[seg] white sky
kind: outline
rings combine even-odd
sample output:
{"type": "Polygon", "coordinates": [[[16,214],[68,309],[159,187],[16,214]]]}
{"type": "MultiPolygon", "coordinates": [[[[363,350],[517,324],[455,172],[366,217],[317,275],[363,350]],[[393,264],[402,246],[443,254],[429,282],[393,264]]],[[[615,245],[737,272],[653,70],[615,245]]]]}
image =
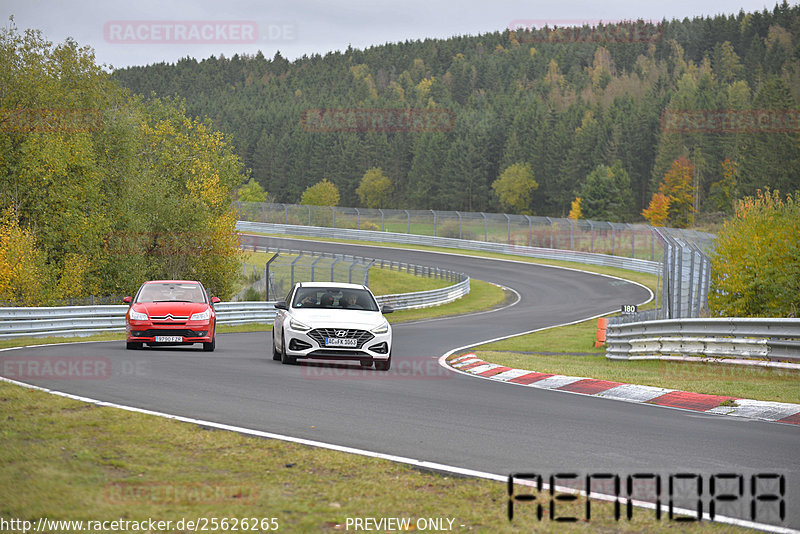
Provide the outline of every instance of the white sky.
{"type": "MultiPolygon", "coordinates": [[[[583,21],[654,20],[737,13],[741,8],[748,12],[774,7],[775,0],[667,0],[652,2],[637,0],[563,0],[556,2],[501,0],[464,0],[459,2],[439,3],[429,0],[378,0],[363,2],[352,0],[297,0],[290,3],[250,0],[125,0],[3,0],[0,10],[5,26],[13,13],[18,29],[40,29],[48,40],[59,43],[70,37],[95,49],[97,62],[119,67],[174,61],[187,56],[203,59],[212,55],[255,54],[259,49],[270,59],[278,50],[289,59],[353,47],[364,48],[389,42],[491,32],[505,29],[515,22],[568,26],[583,21]],[[165,21],[183,23],[195,21],[223,26],[223,33],[213,35],[233,42],[208,42],[210,28],[194,42],[166,43],[163,28],[161,36],[155,34],[165,21]],[[136,31],[137,42],[118,42],[124,31],[136,31]],[[252,32],[252,40],[244,40],[231,31],[252,32]]],[[[195,30],[204,32],[203,25],[195,25],[195,30]]]]}

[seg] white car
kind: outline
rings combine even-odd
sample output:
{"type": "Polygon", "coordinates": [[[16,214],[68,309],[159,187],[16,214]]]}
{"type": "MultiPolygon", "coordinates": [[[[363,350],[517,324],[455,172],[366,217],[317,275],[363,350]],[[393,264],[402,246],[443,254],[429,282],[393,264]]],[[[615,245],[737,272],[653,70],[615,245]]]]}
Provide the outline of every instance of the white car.
{"type": "Polygon", "coordinates": [[[294,364],[300,358],[336,360],[358,360],[363,367],[370,367],[374,364],[376,369],[385,371],[390,368],[392,348],[392,328],[383,315],[394,310],[388,306],[379,306],[372,292],[364,285],[329,282],[303,282],[295,284],[285,300],[274,304],[277,311],[273,326],[273,359],[286,364],[294,364]]]}

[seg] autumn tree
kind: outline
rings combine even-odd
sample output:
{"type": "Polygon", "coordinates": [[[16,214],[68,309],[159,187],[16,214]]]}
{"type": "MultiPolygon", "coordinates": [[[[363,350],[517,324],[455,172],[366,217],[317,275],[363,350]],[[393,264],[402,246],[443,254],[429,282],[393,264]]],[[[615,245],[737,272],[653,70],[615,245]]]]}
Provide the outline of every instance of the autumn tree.
{"type": "Polygon", "coordinates": [[[692,224],[694,220],[694,191],[693,181],[694,165],[685,157],[680,157],[673,162],[671,167],[665,174],[659,188],[659,193],[666,195],[669,199],[669,223],[675,227],[684,228],[692,224]]]}
{"type": "Polygon", "coordinates": [[[319,206],[337,206],[340,199],[339,191],[335,184],[331,183],[326,179],[324,179],[313,186],[309,186],[303,193],[300,200],[300,204],[304,205],[319,206]]]}
{"type": "Polygon", "coordinates": [[[37,246],[36,239],[32,232],[28,229],[20,227],[16,211],[11,207],[0,213],[0,304],[24,304],[33,306],[42,304],[46,297],[46,292],[49,275],[44,260],[44,256],[37,246]]]}
{"type": "Polygon", "coordinates": [[[499,178],[492,183],[492,188],[503,206],[516,213],[524,214],[529,211],[532,192],[537,189],[539,184],[535,181],[533,171],[528,163],[515,163],[503,171],[499,178]]]}
{"type": "Polygon", "coordinates": [[[374,167],[367,170],[364,175],[356,192],[362,203],[369,208],[386,208],[393,189],[391,181],[383,172],[381,168],[374,167]]]}
{"type": "Polygon", "coordinates": [[[582,213],[581,205],[582,201],[582,197],[576,197],[571,204],[571,209],[568,216],[569,219],[577,220],[583,218],[582,213]]]}
{"type": "Polygon", "coordinates": [[[647,220],[650,225],[655,226],[666,226],[669,218],[669,212],[670,198],[661,193],[655,193],[652,197],[648,207],[642,212],[642,216],[647,220]]]}
{"type": "Polygon", "coordinates": [[[747,197],[738,203],[734,218],[728,221],[718,236],[710,259],[712,263],[709,308],[712,314],[720,316],[743,317],[797,317],[800,313],[800,255],[797,250],[800,239],[800,205],[797,200],[797,193],[782,198],[777,191],[758,192],[756,197],[747,197]]]}

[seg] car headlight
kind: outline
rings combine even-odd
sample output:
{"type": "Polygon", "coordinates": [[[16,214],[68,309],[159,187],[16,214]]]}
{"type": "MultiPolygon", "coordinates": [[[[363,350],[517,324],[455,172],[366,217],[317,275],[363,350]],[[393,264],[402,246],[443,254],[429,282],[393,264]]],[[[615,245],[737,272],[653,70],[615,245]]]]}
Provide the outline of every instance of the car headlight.
{"type": "Polygon", "coordinates": [[[200,321],[209,320],[211,316],[211,314],[210,309],[206,309],[205,311],[198,313],[193,314],[190,319],[190,320],[195,321],[200,321]]]}
{"type": "Polygon", "coordinates": [[[384,334],[388,332],[389,328],[389,324],[388,322],[384,322],[383,324],[371,330],[372,333],[377,334],[384,334]]]}
{"type": "Polygon", "coordinates": [[[289,323],[290,328],[294,330],[300,331],[304,332],[309,330],[312,328],[295,319],[291,319],[289,323]]]}
{"type": "Polygon", "coordinates": [[[132,309],[130,309],[129,314],[129,319],[131,320],[144,321],[148,320],[148,317],[146,313],[144,313],[138,312],[132,309]]]}

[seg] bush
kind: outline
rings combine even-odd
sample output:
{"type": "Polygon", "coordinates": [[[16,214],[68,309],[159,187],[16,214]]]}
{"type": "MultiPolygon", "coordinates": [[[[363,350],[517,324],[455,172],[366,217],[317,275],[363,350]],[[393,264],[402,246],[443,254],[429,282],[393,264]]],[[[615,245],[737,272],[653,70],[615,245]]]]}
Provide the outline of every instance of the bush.
{"type": "Polygon", "coordinates": [[[711,256],[712,268],[709,307],[712,315],[747,317],[797,317],[800,306],[800,206],[791,195],[782,200],[777,191],[763,193],[759,191],[757,197],[748,197],[739,202],[734,218],[727,222],[717,238],[714,251],[711,256]]]}
{"type": "Polygon", "coordinates": [[[475,232],[467,228],[463,228],[459,229],[459,222],[454,220],[449,220],[437,225],[437,237],[454,238],[459,238],[467,240],[475,240],[475,232]]]}

